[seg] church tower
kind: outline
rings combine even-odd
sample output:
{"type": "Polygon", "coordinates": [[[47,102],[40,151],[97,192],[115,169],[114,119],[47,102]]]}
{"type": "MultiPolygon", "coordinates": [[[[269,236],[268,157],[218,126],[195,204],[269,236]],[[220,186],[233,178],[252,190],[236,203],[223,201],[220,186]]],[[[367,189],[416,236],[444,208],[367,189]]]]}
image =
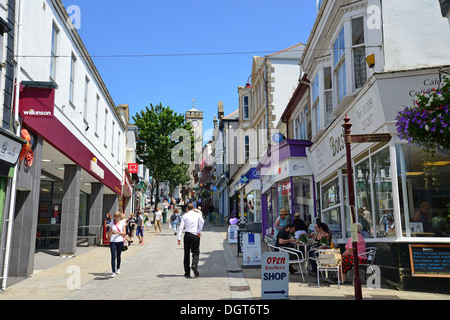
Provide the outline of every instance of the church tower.
{"type": "Polygon", "coordinates": [[[201,154],[203,146],[203,111],[200,111],[195,108],[195,99],[194,101],[194,105],[192,109],[186,112],[185,116],[185,120],[186,122],[190,122],[194,132],[194,140],[195,138],[194,151],[196,155],[201,155],[201,154]]]}

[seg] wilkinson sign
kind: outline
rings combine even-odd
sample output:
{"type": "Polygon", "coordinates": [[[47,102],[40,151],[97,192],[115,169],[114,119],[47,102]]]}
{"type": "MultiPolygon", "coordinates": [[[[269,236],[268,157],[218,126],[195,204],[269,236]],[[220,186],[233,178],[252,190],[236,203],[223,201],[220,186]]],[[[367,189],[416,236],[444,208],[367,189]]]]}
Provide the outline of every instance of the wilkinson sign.
{"type": "Polygon", "coordinates": [[[25,118],[25,117],[44,118],[53,118],[54,114],[55,88],[51,84],[43,83],[29,83],[21,86],[19,108],[20,115],[25,118]]]}

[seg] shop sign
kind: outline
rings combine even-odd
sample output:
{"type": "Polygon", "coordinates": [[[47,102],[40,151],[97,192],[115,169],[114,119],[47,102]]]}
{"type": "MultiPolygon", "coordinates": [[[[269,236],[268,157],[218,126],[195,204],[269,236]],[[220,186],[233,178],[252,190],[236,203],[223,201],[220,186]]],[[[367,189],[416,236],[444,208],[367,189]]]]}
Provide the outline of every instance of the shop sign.
{"type": "Polygon", "coordinates": [[[289,255],[285,252],[265,252],[262,257],[261,278],[261,299],[288,299],[289,295],[289,255]]]}
{"type": "Polygon", "coordinates": [[[259,234],[248,233],[243,235],[243,266],[261,266],[261,242],[259,234]]]}
{"type": "Polygon", "coordinates": [[[21,91],[20,95],[19,108],[20,115],[24,118],[28,117],[39,118],[53,118],[54,114],[55,88],[47,88],[26,86],[21,86],[21,91]]]}
{"type": "Polygon", "coordinates": [[[90,163],[90,168],[92,172],[96,174],[96,175],[102,179],[104,179],[104,170],[100,168],[100,167],[97,163],[97,159],[95,158],[93,158],[90,163]]]}
{"type": "Polygon", "coordinates": [[[19,142],[7,137],[2,134],[0,134],[0,160],[2,160],[12,165],[15,165],[18,159],[22,149],[23,144],[19,142]]]}
{"type": "Polygon", "coordinates": [[[128,165],[128,169],[129,173],[133,174],[137,174],[138,172],[138,164],[136,163],[129,163],[128,165]]]}

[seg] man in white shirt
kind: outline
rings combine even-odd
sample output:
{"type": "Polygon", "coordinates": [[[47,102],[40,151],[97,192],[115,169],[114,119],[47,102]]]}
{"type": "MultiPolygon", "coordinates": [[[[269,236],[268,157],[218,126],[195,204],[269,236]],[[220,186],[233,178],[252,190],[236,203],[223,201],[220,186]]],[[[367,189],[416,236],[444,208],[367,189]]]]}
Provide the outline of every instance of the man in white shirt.
{"type": "Polygon", "coordinates": [[[193,272],[197,278],[199,276],[198,267],[199,258],[200,250],[199,251],[200,244],[200,240],[202,229],[204,224],[204,220],[200,211],[194,209],[194,205],[191,203],[187,205],[188,212],[181,217],[180,226],[178,232],[178,245],[181,245],[181,237],[183,230],[185,231],[184,240],[184,261],[185,277],[190,277],[190,269],[192,268],[193,272]],[[192,252],[192,267],[190,268],[190,252],[192,252]]]}

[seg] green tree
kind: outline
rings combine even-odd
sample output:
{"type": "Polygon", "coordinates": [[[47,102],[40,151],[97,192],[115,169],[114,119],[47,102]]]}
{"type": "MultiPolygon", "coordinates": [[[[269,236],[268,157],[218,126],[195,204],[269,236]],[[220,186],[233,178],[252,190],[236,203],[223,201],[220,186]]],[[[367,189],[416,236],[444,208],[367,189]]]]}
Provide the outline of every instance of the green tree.
{"type": "MultiPolygon", "coordinates": [[[[155,209],[158,204],[159,196],[159,183],[167,181],[169,176],[172,181],[175,172],[181,173],[185,168],[187,175],[187,164],[174,164],[171,157],[173,149],[178,142],[172,140],[172,133],[178,129],[184,129],[193,132],[190,124],[185,122],[184,114],[178,114],[168,107],[163,107],[161,103],[155,106],[151,104],[139,113],[132,117],[138,129],[139,135],[139,139],[136,146],[139,163],[143,164],[149,169],[149,173],[155,183],[156,192],[155,203],[155,209]]],[[[180,174],[174,176],[183,176],[180,174]]]]}

